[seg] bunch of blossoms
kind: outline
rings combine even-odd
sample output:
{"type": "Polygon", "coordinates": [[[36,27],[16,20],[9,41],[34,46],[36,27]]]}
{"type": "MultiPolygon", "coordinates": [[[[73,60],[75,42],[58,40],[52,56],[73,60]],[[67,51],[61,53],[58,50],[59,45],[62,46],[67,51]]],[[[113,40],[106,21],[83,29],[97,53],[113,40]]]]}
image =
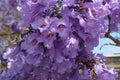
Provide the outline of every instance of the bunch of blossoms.
{"type": "MultiPolygon", "coordinates": [[[[3,70],[0,75],[0,80],[95,80],[115,80],[117,77],[117,72],[113,69],[115,68],[110,68],[106,67],[105,63],[105,59],[106,60],[104,56],[100,54],[95,55],[92,51],[94,47],[98,45],[98,42],[99,38],[103,38],[104,36],[108,37],[108,33],[113,30],[113,31],[117,31],[117,27],[119,24],[120,18],[119,14],[120,6],[120,2],[117,0],[83,0],[85,1],[77,0],[16,0],[17,2],[17,8],[20,13],[22,18],[23,18],[24,26],[27,26],[29,30],[28,32],[22,34],[23,38],[22,40],[17,43],[16,47],[12,47],[6,48],[5,52],[3,54],[3,59],[5,59],[7,63],[6,69],[3,70]]],[[[13,2],[10,3],[14,3],[14,0],[13,2]]]]}

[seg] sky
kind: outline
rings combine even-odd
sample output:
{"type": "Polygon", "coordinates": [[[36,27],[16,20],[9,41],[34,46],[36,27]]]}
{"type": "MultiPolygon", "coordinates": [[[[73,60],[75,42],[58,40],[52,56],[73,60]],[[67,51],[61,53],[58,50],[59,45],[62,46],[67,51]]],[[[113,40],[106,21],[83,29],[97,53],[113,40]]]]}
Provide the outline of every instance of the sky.
{"type": "MultiPolygon", "coordinates": [[[[94,48],[94,50],[93,50],[94,53],[103,53],[104,56],[109,56],[112,55],[113,53],[120,53],[120,47],[114,46],[113,45],[104,45],[104,44],[109,44],[110,43],[114,44],[114,42],[111,40],[107,38],[104,38],[104,39],[99,39],[99,45],[97,47],[94,48]],[[103,45],[104,45],[104,46],[103,45]]],[[[118,38],[119,37],[120,38],[120,34],[119,33],[112,33],[111,35],[114,37],[118,38]]]]}

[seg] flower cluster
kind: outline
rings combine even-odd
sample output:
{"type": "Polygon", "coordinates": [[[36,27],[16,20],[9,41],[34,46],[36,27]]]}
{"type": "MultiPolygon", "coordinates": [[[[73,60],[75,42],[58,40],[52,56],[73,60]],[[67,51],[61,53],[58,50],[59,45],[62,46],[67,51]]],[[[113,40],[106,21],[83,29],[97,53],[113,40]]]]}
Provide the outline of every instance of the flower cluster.
{"type": "MultiPolygon", "coordinates": [[[[3,54],[3,58],[7,61],[7,65],[6,69],[1,72],[0,76],[0,80],[94,80],[92,79],[101,80],[114,80],[117,78],[117,74],[115,70],[112,68],[107,68],[105,64],[105,60],[104,56],[100,55],[95,55],[92,51],[94,47],[98,45],[98,42],[99,38],[103,38],[108,30],[108,25],[106,25],[106,21],[111,21],[110,25],[115,29],[111,29],[113,30],[116,29],[119,24],[120,18],[119,14],[120,4],[119,0],[64,0],[16,0],[16,4],[15,1],[7,0],[8,3],[13,6],[17,8],[20,13],[23,20],[22,25],[19,27],[24,27],[29,29],[29,31],[25,33],[26,32],[22,33],[22,40],[17,43],[16,47],[11,47],[7,48],[5,52],[3,54]]],[[[18,29],[19,25],[14,25],[14,26],[13,30],[16,31],[15,27],[16,28],[18,29]]]]}

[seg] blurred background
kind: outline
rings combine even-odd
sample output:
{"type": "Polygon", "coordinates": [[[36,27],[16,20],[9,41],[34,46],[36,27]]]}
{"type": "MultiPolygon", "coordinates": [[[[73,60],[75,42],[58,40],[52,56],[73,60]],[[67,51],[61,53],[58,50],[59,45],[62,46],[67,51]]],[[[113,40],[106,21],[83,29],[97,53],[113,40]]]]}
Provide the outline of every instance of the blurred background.
{"type": "MultiPolygon", "coordinates": [[[[114,67],[116,71],[117,71],[119,76],[118,79],[119,80],[120,80],[120,46],[115,46],[115,44],[111,39],[107,38],[104,38],[99,40],[99,45],[98,46],[94,48],[93,52],[95,53],[99,53],[102,54],[107,57],[106,59],[106,63],[108,67],[114,67]]],[[[120,33],[118,32],[114,32],[110,34],[115,38],[119,40],[120,38],[120,33]]]]}

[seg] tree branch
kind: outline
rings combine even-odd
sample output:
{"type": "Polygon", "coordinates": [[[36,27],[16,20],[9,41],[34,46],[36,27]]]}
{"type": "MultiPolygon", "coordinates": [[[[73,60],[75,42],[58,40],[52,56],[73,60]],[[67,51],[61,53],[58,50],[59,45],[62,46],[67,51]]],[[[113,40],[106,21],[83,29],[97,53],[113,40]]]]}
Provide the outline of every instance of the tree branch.
{"type": "Polygon", "coordinates": [[[115,46],[120,46],[120,42],[117,38],[116,40],[112,35],[111,37],[110,33],[111,32],[110,27],[111,19],[109,15],[108,16],[108,31],[105,35],[105,37],[106,37],[112,40],[115,44],[115,46]]]}

